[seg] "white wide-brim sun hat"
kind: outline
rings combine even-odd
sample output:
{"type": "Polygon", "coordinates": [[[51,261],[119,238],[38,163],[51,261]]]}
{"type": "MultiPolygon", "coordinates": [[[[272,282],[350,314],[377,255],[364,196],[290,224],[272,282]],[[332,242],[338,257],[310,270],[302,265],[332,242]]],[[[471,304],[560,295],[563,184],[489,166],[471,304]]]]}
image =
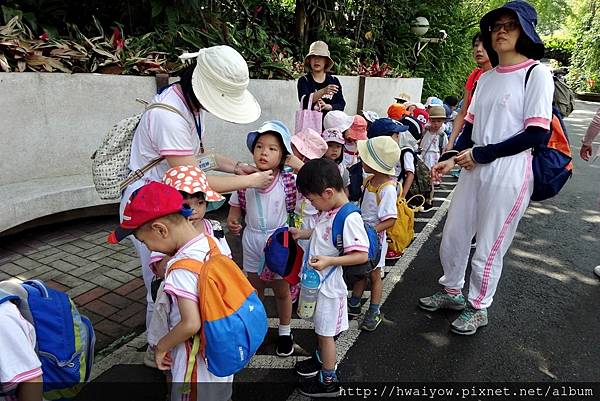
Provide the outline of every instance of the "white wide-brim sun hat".
{"type": "Polygon", "coordinates": [[[192,76],[192,87],[195,95],[202,107],[217,118],[227,121],[240,124],[247,124],[255,121],[261,116],[261,107],[255,98],[247,89],[250,80],[247,63],[239,52],[228,46],[222,45],[202,49],[195,53],[186,53],[179,57],[183,59],[197,58],[197,63],[192,76]]]}

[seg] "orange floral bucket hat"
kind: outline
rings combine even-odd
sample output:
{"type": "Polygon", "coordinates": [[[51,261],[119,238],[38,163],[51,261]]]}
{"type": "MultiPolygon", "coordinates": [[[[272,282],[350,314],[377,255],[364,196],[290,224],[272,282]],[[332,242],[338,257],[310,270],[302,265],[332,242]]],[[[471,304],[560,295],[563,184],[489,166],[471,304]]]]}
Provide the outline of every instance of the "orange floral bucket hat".
{"type": "Polygon", "coordinates": [[[219,193],[210,188],[206,174],[201,169],[196,166],[177,166],[167,170],[162,181],[165,184],[170,186],[179,191],[192,195],[199,192],[204,194],[204,198],[207,203],[207,212],[218,209],[225,201],[225,198],[219,193]]]}

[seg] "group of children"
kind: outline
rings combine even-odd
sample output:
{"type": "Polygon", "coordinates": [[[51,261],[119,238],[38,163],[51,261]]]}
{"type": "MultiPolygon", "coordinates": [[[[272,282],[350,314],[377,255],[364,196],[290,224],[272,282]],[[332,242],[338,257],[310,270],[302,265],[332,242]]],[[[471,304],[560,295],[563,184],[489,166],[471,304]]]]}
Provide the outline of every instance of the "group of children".
{"type": "MultiPolygon", "coordinates": [[[[349,116],[334,110],[325,117],[323,133],[306,129],[294,134],[280,121],[268,121],[247,135],[246,143],[258,170],[275,172],[276,178],[266,189],[249,188],[236,191],[230,196],[227,223],[230,234],[242,236],[243,270],[262,300],[266,286],[273,288],[279,321],[276,354],[284,358],[294,353],[294,341],[290,326],[294,302],[298,295],[298,286],[290,284],[265,264],[265,244],[274,231],[285,226],[307,254],[305,269],[315,269],[322,278],[313,319],[319,347],[310,359],[298,362],[296,370],[301,377],[315,377],[301,383],[300,392],[313,396],[338,394],[339,384],[335,370],[336,356],[334,337],[348,328],[348,315],[357,316],[361,313],[361,298],[369,278],[371,285],[371,301],[360,328],[373,332],[382,321],[379,306],[382,290],[382,268],[385,263],[386,231],[396,220],[397,179],[396,168],[401,154],[396,136],[367,137],[368,123],[362,116],[349,116]],[[352,213],[343,221],[342,253],[332,240],[332,223],[339,209],[348,202],[349,167],[360,161],[365,175],[364,190],[359,202],[361,213],[352,213]],[[370,243],[364,222],[375,228],[382,250],[381,258],[373,264],[370,272],[354,280],[352,296],[348,299],[348,283],[344,282],[343,266],[367,262],[370,243]]],[[[152,251],[152,267],[156,275],[166,277],[161,289],[171,298],[171,308],[167,313],[168,333],[161,338],[154,336],[151,342],[159,369],[170,369],[172,383],[184,383],[190,369],[195,369],[197,382],[226,383],[215,388],[215,400],[229,400],[232,377],[221,378],[210,374],[202,358],[198,358],[194,367],[188,366],[189,338],[199,329],[198,310],[197,276],[186,270],[168,271],[174,262],[184,257],[204,261],[210,249],[208,237],[216,237],[221,254],[231,255],[218,223],[204,219],[205,212],[223,202],[223,197],[211,189],[204,173],[195,166],[178,166],[167,171],[161,183],[148,184],[133,194],[126,206],[123,223],[109,238],[114,243],[132,234],[152,251]]],[[[181,399],[182,394],[173,387],[171,400],[181,399]]],[[[148,334],[154,333],[152,321],[148,334]]]]}
{"type": "MultiPolygon", "coordinates": [[[[402,155],[401,148],[417,150],[419,146],[409,121],[418,126],[423,157],[428,165],[434,163],[443,144],[438,144],[442,122],[435,105],[427,111],[395,115],[400,104],[390,106],[390,114],[396,118],[366,119],[361,115],[350,116],[334,109],[324,117],[324,131],[320,133],[308,128],[293,134],[281,121],[268,121],[247,135],[246,143],[257,168],[262,171],[274,170],[276,178],[266,189],[250,188],[236,191],[230,196],[227,223],[230,234],[242,235],[243,269],[261,300],[266,287],[273,288],[279,321],[276,354],[281,357],[293,355],[294,345],[291,324],[294,302],[298,297],[299,285],[292,285],[266,266],[264,249],[268,239],[279,228],[286,227],[308,255],[303,269],[313,269],[319,273],[321,280],[313,321],[319,345],[311,357],[296,364],[296,373],[305,378],[312,378],[301,383],[299,391],[308,396],[332,396],[339,393],[339,382],[336,372],[336,351],[334,338],[348,328],[348,317],[361,315],[361,299],[369,281],[371,289],[370,303],[360,327],[367,331],[374,331],[381,323],[382,269],[385,264],[387,246],[386,231],[396,222],[396,198],[407,194],[410,177],[414,172],[414,152],[402,155]],[[362,193],[358,202],[360,213],[350,213],[343,223],[342,252],[332,239],[333,222],[340,208],[349,202],[350,168],[362,163],[362,193]],[[370,243],[364,223],[375,228],[382,252],[366,274],[346,283],[343,267],[367,262],[370,243]],[[348,285],[353,291],[348,298],[348,285]]],[[[165,281],[153,291],[153,300],[160,304],[156,297],[164,293],[168,300],[163,319],[166,329],[157,328],[161,318],[153,318],[148,328],[149,342],[157,367],[170,372],[169,378],[174,383],[184,383],[192,378],[203,386],[202,393],[211,400],[227,400],[231,398],[233,376],[217,377],[209,371],[205,360],[200,356],[192,366],[188,363],[191,350],[189,340],[200,329],[198,275],[183,269],[169,271],[176,261],[187,258],[205,261],[214,242],[221,254],[232,256],[219,223],[204,218],[205,213],[220,206],[226,199],[210,188],[205,173],[196,166],[176,166],[166,172],[161,183],[152,182],[134,192],[125,207],[123,222],[108,238],[115,244],[131,234],[152,251],[150,266],[154,274],[165,281]]],[[[190,397],[180,386],[172,386],[171,401],[190,397]]]]}

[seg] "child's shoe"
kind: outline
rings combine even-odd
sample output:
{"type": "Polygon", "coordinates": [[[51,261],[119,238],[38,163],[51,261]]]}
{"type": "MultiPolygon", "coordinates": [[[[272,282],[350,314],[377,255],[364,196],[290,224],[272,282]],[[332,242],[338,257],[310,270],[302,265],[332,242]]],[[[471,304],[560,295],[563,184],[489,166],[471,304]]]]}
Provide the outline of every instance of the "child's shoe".
{"type": "Polygon", "coordinates": [[[324,380],[322,371],[319,371],[319,374],[315,376],[312,380],[301,383],[299,387],[299,392],[305,396],[317,398],[335,398],[340,396],[340,385],[339,380],[335,377],[329,380],[324,380]]]}
{"type": "Polygon", "coordinates": [[[396,260],[402,257],[403,253],[401,252],[397,252],[390,250],[388,250],[386,254],[386,260],[396,260]]]}
{"type": "Polygon", "coordinates": [[[281,357],[287,357],[293,354],[294,350],[294,343],[292,335],[286,335],[282,336],[279,336],[277,340],[276,354],[281,357]]]}
{"type": "Polygon", "coordinates": [[[599,278],[600,276],[600,265],[599,265],[594,268],[594,272],[599,278]]]}
{"type": "Polygon", "coordinates": [[[382,321],[381,314],[380,312],[375,313],[375,312],[368,311],[365,316],[360,328],[363,330],[369,331],[371,332],[375,330],[382,321]]]}
{"type": "Polygon", "coordinates": [[[471,335],[475,334],[478,328],[486,326],[488,324],[487,309],[476,309],[469,305],[468,305],[459,316],[451,325],[451,332],[462,335],[471,335]]]}
{"type": "Polygon", "coordinates": [[[322,363],[319,357],[318,352],[314,352],[311,358],[301,361],[297,362],[295,365],[295,369],[297,374],[303,377],[307,377],[307,378],[316,376],[322,368],[322,363]]]}
{"type": "Polygon", "coordinates": [[[347,305],[348,315],[352,317],[356,317],[360,315],[361,311],[361,305],[360,300],[357,305],[352,305],[350,299],[351,298],[348,298],[347,305]]]}

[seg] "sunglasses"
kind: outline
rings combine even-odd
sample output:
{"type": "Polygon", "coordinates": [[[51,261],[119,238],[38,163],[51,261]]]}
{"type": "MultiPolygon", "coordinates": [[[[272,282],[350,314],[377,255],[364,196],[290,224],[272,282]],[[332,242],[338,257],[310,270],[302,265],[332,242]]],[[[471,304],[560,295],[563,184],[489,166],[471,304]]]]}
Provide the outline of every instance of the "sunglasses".
{"type": "Polygon", "coordinates": [[[519,26],[518,22],[514,20],[503,23],[495,23],[488,29],[492,32],[498,32],[502,29],[503,29],[507,32],[516,30],[519,26]]]}

